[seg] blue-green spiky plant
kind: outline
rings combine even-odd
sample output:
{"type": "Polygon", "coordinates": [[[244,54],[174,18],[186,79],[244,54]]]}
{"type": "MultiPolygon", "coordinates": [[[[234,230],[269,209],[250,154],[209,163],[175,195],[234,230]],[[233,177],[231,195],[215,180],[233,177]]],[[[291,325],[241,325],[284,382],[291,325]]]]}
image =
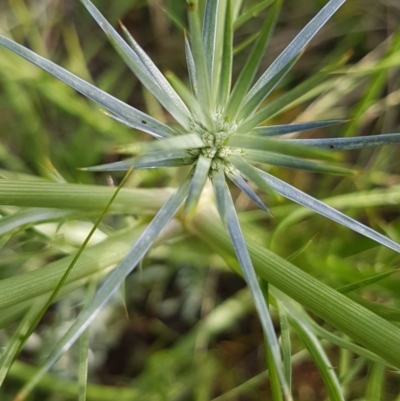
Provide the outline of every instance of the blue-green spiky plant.
{"type": "Polygon", "coordinates": [[[231,86],[234,24],[238,21],[239,7],[230,0],[206,0],[202,16],[196,1],[188,2],[189,31],[185,38],[185,47],[190,87],[185,87],[178,78],[169,73],[167,80],[122,25],[125,42],[89,0],[81,0],[93,17],[104,31],[119,54],[142,83],[171,115],[177,123],[167,125],[111,96],[58,66],[5,37],[0,36],[0,44],[39,66],[105,108],[109,116],[133,128],[150,134],[158,140],[134,145],[136,156],[125,161],[85,169],[89,171],[111,171],[165,167],[192,166],[189,175],[157,214],[123,260],[105,281],[90,303],[83,311],[47,360],[46,367],[54,363],[77,339],[148,251],[161,231],[184,204],[184,214],[189,220],[195,212],[204,187],[209,178],[212,183],[219,213],[227,229],[260,318],[265,335],[269,353],[286,399],[291,399],[289,386],[282,363],[278,341],[263,293],[241,230],[227,182],[232,182],[268,214],[268,209],[246,181],[252,181],[262,191],[269,193],[274,191],[399,253],[400,246],[393,241],[256,167],[252,163],[336,174],[348,174],[351,170],[326,162],[332,159],[332,150],[345,150],[400,142],[400,134],[390,134],[353,138],[311,139],[283,139],[284,135],[340,124],[342,120],[313,121],[283,125],[267,125],[265,122],[294,100],[312,88],[326,76],[329,70],[322,71],[288,94],[269,102],[264,101],[297,61],[305,47],[345,0],[330,0],[318,14],[295,38],[254,84],[253,82],[265,52],[281,6],[281,0],[266,1],[264,6],[270,5],[268,16],[248,58],[235,83],[231,86]]]}

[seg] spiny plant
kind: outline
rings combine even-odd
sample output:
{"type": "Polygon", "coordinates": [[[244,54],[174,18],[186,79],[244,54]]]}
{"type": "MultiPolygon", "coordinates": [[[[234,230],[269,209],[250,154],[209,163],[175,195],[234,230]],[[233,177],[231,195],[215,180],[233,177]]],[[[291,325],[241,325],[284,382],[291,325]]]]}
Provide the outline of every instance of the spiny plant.
{"type": "MultiPolygon", "coordinates": [[[[262,8],[270,7],[267,18],[247,60],[236,81],[232,84],[233,41],[235,24],[250,17],[252,11],[239,17],[242,1],[222,0],[191,1],[187,3],[189,28],[184,39],[190,87],[186,87],[181,80],[171,73],[163,75],[121,23],[121,28],[126,40],[121,37],[89,0],[80,0],[106,34],[113,46],[140,81],[174,119],[174,123],[166,124],[132,107],[4,36],[0,36],[0,44],[40,67],[106,109],[107,115],[123,124],[151,135],[157,140],[127,146],[124,151],[132,151],[135,157],[119,162],[86,168],[86,171],[121,171],[152,168],[189,166],[189,174],[148,225],[125,257],[107,278],[47,359],[36,380],[71,347],[150,249],[161,232],[175,215],[188,226],[201,225],[198,215],[202,215],[208,222],[207,234],[213,239],[213,224],[203,211],[203,203],[209,203],[204,194],[208,180],[212,183],[218,212],[227,230],[243,274],[252,296],[265,336],[271,381],[275,377],[285,399],[291,401],[290,372],[287,360],[282,360],[279,343],[269,311],[266,281],[271,277],[263,271],[263,264],[271,265],[281,273],[293,273],[278,256],[245,241],[228,185],[230,181],[247,195],[255,204],[268,214],[270,210],[247,182],[252,182],[262,191],[271,196],[277,193],[373,240],[399,253],[400,245],[390,239],[268,173],[268,165],[320,173],[353,174],[351,170],[337,164],[332,151],[347,150],[398,143],[400,139],[399,133],[364,137],[317,139],[288,139],[281,136],[342,124],[346,120],[327,120],[275,125],[267,124],[279,112],[325,79],[328,74],[341,65],[340,61],[317,74],[283,96],[265,101],[298,60],[307,45],[346,0],[330,0],[270,65],[254,84],[255,78],[271,37],[282,4],[281,0],[262,2],[262,8]],[[257,274],[252,264],[258,265],[257,274]],[[261,170],[258,165],[267,166],[261,170]]],[[[381,357],[366,355],[394,367],[400,367],[400,350],[393,346],[399,338],[399,330],[393,325],[364,309],[347,307],[348,299],[318,283],[331,305],[311,306],[331,323],[381,357]],[[368,330],[363,330],[353,322],[368,321],[368,330]],[[345,318],[339,314],[348,313],[345,318]]],[[[276,308],[284,310],[290,316],[292,324],[309,349],[324,377],[331,399],[343,399],[338,380],[321,347],[317,347],[306,316],[284,293],[310,307],[313,301],[305,301],[307,294],[300,294],[302,284],[311,279],[298,271],[291,279],[291,284],[300,288],[285,291],[286,276],[271,281],[270,296],[276,308]]],[[[34,382],[23,392],[24,396],[33,387],[34,382]]],[[[74,268],[72,263],[66,274],[74,268]]]]}

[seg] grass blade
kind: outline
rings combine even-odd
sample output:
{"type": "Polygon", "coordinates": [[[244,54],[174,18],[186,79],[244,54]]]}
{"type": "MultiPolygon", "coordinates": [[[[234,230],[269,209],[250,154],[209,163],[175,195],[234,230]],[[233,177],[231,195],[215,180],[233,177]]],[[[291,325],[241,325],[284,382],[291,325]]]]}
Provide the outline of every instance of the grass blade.
{"type": "Polygon", "coordinates": [[[175,149],[170,150],[162,150],[158,151],[138,157],[134,159],[134,167],[137,169],[142,169],[164,167],[175,167],[185,165],[192,164],[193,160],[193,156],[185,150],[175,149]]]}
{"type": "Polygon", "coordinates": [[[115,293],[128,275],[136,266],[148,251],[162,230],[173,217],[182,204],[188,193],[190,181],[186,180],[164,205],[150,223],[125,257],[107,278],[103,283],[89,304],[83,309],[67,332],[58,342],[56,347],[49,355],[42,367],[28,385],[23,388],[19,394],[20,398],[25,398],[47,370],[67,351],[86,329],[95,318],[108,301],[115,293]]]}
{"type": "Polygon", "coordinates": [[[292,363],[291,359],[292,355],[291,345],[290,330],[287,314],[282,302],[280,300],[276,300],[279,318],[281,334],[280,333],[281,344],[285,374],[290,391],[292,387],[292,363]]]}
{"type": "Polygon", "coordinates": [[[259,13],[269,6],[275,0],[266,0],[259,2],[252,6],[247,10],[244,12],[235,20],[234,25],[234,29],[236,30],[249,20],[253,18],[259,13]]]}
{"type": "Polygon", "coordinates": [[[349,150],[370,147],[383,146],[391,144],[396,144],[400,143],[400,133],[394,133],[392,134],[386,134],[367,136],[362,137],[340,138],[305,139],[292,139],[284,140],[290,143],[330,150],[349,150]]]}
{"type": "Polygon", "coordinates": [[[325,6],[302,30],[285,49],[274,61],[270,66],[263,74],[249,92],[244,100],[245,104],[249,104],[254,111],[266,96],[269,91],[268,88],[270,81],[274,79],[280,72],[300,54],[305,47],[344,2],[346,0],[330,0],[325,6]]]}
{"type": "Polygon", "coordinates": [[[343,225],[348,228],[377,242],[396,252],[400,253],[400,245],[374,230],[345,215],[337,210],[314,198],[297,189],[283,181],[261,170],[257,169],[263,180],[272,188],[281,195],[326,217],[331,220],[343,225]]]}
{"type": "Polygon", "coordinates": [[[121,25],[124,33],[127,37],[131,46],[130,48],[127,44],[93,4],[88,0],[80,0],[107,36],[115,49],[127,65],[143,84],[171,114],[181,125],[187,128],[189,123],[188,117],[190,113],[182,101],[152,61],[131,36],[125,27],[121,25]]]}
{"type": "Polygon", "coordinates": [[[169,127],[144,113],[115,98],[91,84],[78,77],[54,63],[38,55],[15,42],[1,35],[0,36],[0,45],[5,47],[41,68],[84,95],[107,109],[123,120],[129,125],[137,129],[148,133],[156,137],[166,137],[174,135],[174,131],[169,127]]]}
{"type": "Polygon", "coordinates": [[[146,142],[139,144],[139,151],[144,153],[157,151],[162,150],[180,150],[195,149],[202,148],[206,146],[198,134],[194,133],[189,133],[191,134],[187,134],[174,137],[156,141],[146,142]]]}
{"type": "Polygon", "coordinates": [[[267,207],[258,196],[247,183],[239,173],[235,171],[230,170],[226,172],[226,173],[230,180],[253,201],[260,208],[268,213],[270,213],[269,209],[267,207]]]}
{"type": "Polygon", "coordinates": [[[347,168],[326,164],[319,163],[295,157],[270,152],[254,150],[246,150],[243,157],[250,161],[292,169],[297,169],[319,173],[325,173],[343,175],[355,174],[352,170],[347,168]]]}
{"type": "Polygon", "coordinates": [[[205,184],[211,167],[212,159],[204,156],[200,155],[197,160],[196,166],[194,172],[192,180],[188,197],[186,201],[185,208],[185,213],[189,214],[193,212],[198,203],[201,193],[205,184]]]}
{"type": "Polygon", "coordinates": [[[91,172],[103,172],[122,171],[126,171],[133,167],[135,158],[131,158],[125,160],[101,165],[86,167],[79,168],[79,170],[91,172]]]}
{"type": "MultiPolygon", "coordinates": [[[[236,116],[239,109],[255,77],[266,50],[275,27],[282,3],[282,0],[275,0],[274,5],[267,18],[247,60],[239,75],[229,100],[226,113],[232,117],[236,116]]],[[[270,1],[263,3],[272,3],[270,1]]]]}
{"type": "Polygon", "coordinates": [[[291,124],[277,125],[273,125],[256,127],[252,133],[257,135],[264,136],[276,136],[294,133],[307,131],[345,123],[348,120],[323,120],[321,121],[317,121],[303,122],[291,124]]]}
{"type": "Polygon", "coordinates": [[[251,292],[263,329],[272,359],[277,370],[282,389],[287,400],[292,400],[285,378],[280,352],[280,348],[271,317],[269,312],[252,263],[243,235],[234,206],[232,198],[226,183],[224,185],[224,197],[220,200],[220,190],[215,190],[215,194],[218,199],[218,203],[225,203],[225,212],[226,210],[225,222],[237,257],[242,268],[243,274],[251,292]]]}

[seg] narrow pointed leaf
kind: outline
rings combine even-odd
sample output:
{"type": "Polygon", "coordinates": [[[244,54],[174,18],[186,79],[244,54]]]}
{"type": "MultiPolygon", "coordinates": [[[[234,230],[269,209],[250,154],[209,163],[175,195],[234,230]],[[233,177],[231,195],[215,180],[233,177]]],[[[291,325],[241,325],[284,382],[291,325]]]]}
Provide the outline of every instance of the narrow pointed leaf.
{"type": "Polygon", "coordinates": [[[51,366],[58,360],[60,356],[66,352],[79,337],[95,318],[108,301],[115,293],[123,282],[128,274],[133,270],[148,251],[162,230],[173,217],[181,206],[188,193],[189,187],[189,181],[187,180],[182,184],[165,204],[147,227],[126,256],[115,269],[107,278],[96,293],[92,300],[82,311],[64,336],[57,344],[56,348],[51,352],[44,365],[47,368],[51,366]]]}
{"type": "Polygon", "coordinates": [[[400,245],[374,230],[345,215],[337,210],[314,198],[297,189],[283,181],[261,170],[257,169],[263,180],[279,194],[326,217],[331,220],[343,225],[348,228],[385,246],[394,251],[400,253],[400,245]]]}
{"type": "Polygon", "coordinates": [[[342,124],[347,122],[347,120],[322,120],[320,121],[315,121],[295,123],[291,124],[262,126],[256,127],[251,133],[255,135],[266,136],[276,136],[294,133],[323,128],[335,125],[342,124]]]}
{"type": "Polygon", "coordinates": [[[232,9],[232,0],[227,0],[226,16],[225,21],[223,42],[221,72],[220,70],[219,88],[217,98],[217,104],[221,105],[225,105],[228,98],[231,86],[232,69],[233,51],[233,32],[232,9]]]}
{"type": "Polygon", "coordinates": [[[344,401],[340,384],[334,369],[318,339],[309,327],[303,322],[295,316],[291,316],[290,323],[307,349],[311,357],[319,371],[326,386],[330,401],[344,401]]]}
{"type": "Polygon", "coordinates": [[[193,94],[197,99],[198,95],[198,87],[197,76],[196,67],[195,63],[186,31],[185,32],[185,49],[186,59],[188,70],[189,80],[191,88],[193,94]]]}
{"type": "Polygon", "coordinates": [[[196,149],[201,148],[206,146],[198,134],[192,133],[190,134],[182,135],[171,138],[167,138],[162,140],[147,142],[140,144],[139,147],[140,151],[144,153],[157,151],[160,150],[167,150],[190,149],[196,149]]]}
{"type": "MultiPolygon", "coordinates": [[[[242,271],[251,293],[260,319],[272,359],[274,361],[283,391],[287,399],[291,399],[290,393],[285,378],[278,340],[276,336],[275,329],[254,269],[236,213],[231,195],[226,183],[224,187],[225,193],[224,198],[219,200],[220,203],[225,201],[226,218],[225,222],[237,257],[242,268],[242,271]]],[[[216,198],[220,196],[220,191],[215,191],[216,198]]]]}
{"type": "Polygon", "coordinates": [[[89,0],[80,0],[108,37],[111,43],[121,57],[142,83],[174,117],[183,127],[188,127],[188,120],[189,112],[182,101],[155,65],[130,35],[128,31],[123,27],[125,33],[128,37],[132,48],[127,44],[110,24],[89,0]]]}
{"type": "Polygon", "coordinates": [[[291,362],[292,354],[291,340],[290,333],[290,329],[288,319],[288,315],[281,301],[277,299],[276,301],[277,305],[278,312],[280,324],[280,337],[284,367],[286,380],[291,391],[292,385],[292,360],[291,362]]]}
{"type": "Polygon", "coordinates": [[[185,150],[174,149],[170,150],[162,150],[154,152],[149,154],[134,158],[134,167],[137,169],[142,169],[164,167],[175,167],[184,165],[191,164],[193,160],[193,156],[192,156],[185,150]]]}
{"type": "Polygon", "coordinates": [[[248,36],[240,42],[234,46],[233,51],[233,56],[237,56],[239,54],[254,42],[256,41],[261,32],[259,31],[256,32],[248,36]]]}
{"type": "Polygon", "coordinates": [[[259,13],[268,7],[275,0],[265,0],[260,2],[259,2],[254,5],[250,7],[237,18],[234,23],[234,29],[236,30],[249,20],[253,18],[259,13]]]}
{"type": "Polygon", "coordinates": [[[274,139],[252,135],[239,135],[233,134],[228,141],[229,146],[245,149],[254,149],[260,151],[264,151],[282,154],[288,156],[304,157],[305,158],[329,160],[335,160],[336,158],[332,153],[322,150],[314,149],[306,146],[302,146],[302,140],[293,142],[285,139],[281,140],[274,139]]]}
{"type": "Polygon", "coordinates": [[[214,60],[216,53],[216,42],[217,24],[218,12],[219,0],[206,0],[204,15],[203,20],[203,28],[202,32],[204,49],[208,74],[210,81],[210,88],[213,88],[214,64],[214,60]]]}
{"type": "Polygon", "coordinates": [[[200,21],[198,0],[195,0],[189,3],[188,12],[188,16],[190,32],[190,40],[192,53],[195,66],[197,86],[197,91],[198,97],[205,110],[209,111],[211,104],[211,95],[210,78],[208,72],[207,66],[200,25],[200,21]]]}
{"type": "MultiPolygon", "coordinates": [[[[278,17],[282,2],[281,0],[275,0],[275,4],[268,14],[267,18],[259,35],[245,64],[240,73],[230,97],[227,109],[227,114],[231,116],[235,116],[249,89],[255,77],[268,45],[273,32],[278,17]]],[[[270,1],[263,3],[272,3],[270,1]]]]}
{"type": "Polygon", "coordinates": [[[396,144],[400,143],[400,133],[394,133],[392,134],[385,134],[359,137],[341,138],[333,138],[311,139],[293,139],[283,140],[290,143],[313,147],[321,149],[333,150],[349,150],[370,147],[382,146],[392,144],[396,144]]]}
{"type": "Polygon", "coordinates": [[[38,55],[4,36],[0,35],[0,45],[5,47],[48,72],[77,91],[109,110],[122,120],[126,121],[128,125],[157,137],[167,137],[174,134],[173,130],[166,125],[145,114],[108,94],[50,61],[38,55]]]}
{"type": "Polygon", "coordinates": [[[231,170],[226,173],[230,180],[242,191],[260,208],[268,213],[270,213],[269,209],[267,207],[258,196],[247,183],[238,172],[232,171],[231,170]]]}
{"type": "Polygon", "coordinates": [[[347,168],[326,164],[319,163],[295,157],[264,151],[250,150],[246,150],[243,157],[250,161],[292,169],[297,169],[319,173],[325,173],[343,175],[354,174],[354,172],[347,168]]]}
{"type": "Polygon", "coordinates": [[[220,216],[222,221],[225,222],[226,216],[226,203],[225,198],[226,194],[225,187],[226,186],[225,175],[223,171],[215,169],[213,170],[211,175],[212,179],[213,188],[216,195],[215,197],[218,210],[220,216]]]}
{"type": "Polygon", "coordinates": [[[285,49],[275,60],[260,78],[252,88],[246,97],[245,101],[248,102],[255,108],[260,104],[265,97],[264,93],[270,82],[277,75],[290,63],[298,56],[305,47],[344,2],[346,0],[330,0],[325,6],[302,30],[285,49]]]}
{"type": "Polygon", "coordinates": [[[262,100],[268,96],[275,88],[281,81],[297,61],[299,57],[296,57],[267,83],[259,95],[261,97],[254,97],[252,101],[246,96],[241,102],[242,106],[239,108],[237,120],[246,120],[255,113],[262,100]]]}
{"type": "Polygon", "coordinates": [[[198,157],[191,184],[189,194],[185,206],[185,213],[191,213],[197,205],[202,191],[207,179],[209,171],[211,166],[212,160],[208,158],[201,155],[198,157]]]}
{"type": "Polygon", "coordinates": [[[267,185],[265,181],[260,175],[256,168],[247,162],[243,157],[239,156],[234,156],[229,159],[232,164],[249,180],[253,181],[258,187],[267,193],[271,195],[275,195],[272,189],[267,185]]]}
{"type": "Polygon", "coordinates": [[[86,167],[79,168],[79,170],[91,172],[102,172],[123,171],[127,171],[133,166],[135,158],[131,158],[125,160],[101,165],[86,167]]]}
{"type": "Polygon", "coordinates": [[[211,118],[209,113],[205,112],[205,111],[194,94],[193,93],[193,89],[191,92],[176,75],[169,71],[166,74],[166,76],[176,90],[179,95],[188,106],[193,114],[197,117],[198,121],[202,123],[207,129],[212,130],[213,128],[213,122],[211,118]]]}

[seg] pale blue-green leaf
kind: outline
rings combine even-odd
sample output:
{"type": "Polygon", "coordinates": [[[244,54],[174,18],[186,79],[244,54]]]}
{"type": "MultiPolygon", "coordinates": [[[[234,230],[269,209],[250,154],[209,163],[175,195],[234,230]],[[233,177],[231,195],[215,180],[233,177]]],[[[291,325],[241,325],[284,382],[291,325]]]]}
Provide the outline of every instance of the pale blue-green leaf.
{"type": "Polygon", "coordinates": [[[125,160],[96,166],[84,167],[78,169],[84,171],[98,172],[102,172],[123,171],[127,171],[133,166],[135,158],[131,158],[125,160]]]}
{"type": "Polygon", "coordinates": [[[226,174],[233,183],[242,191],[260,208],[268,213],[270,213],[269,209],[267,207],[263,202],[238,172],[232,170],[228,170],[227,169],[226,174]]]}
{"type": "Polygon", "coordinates": [[[206,182],[211,165],[212,159],[200,155],[197,160],[192,179],[189,193],[185,205],[185,213],[191,213],[197,205],[202,191],[206,182]]]}
{"type": "Polygon", "coordinates": [[[217,207],[222,221],[225,222],[226,216],[226,210],[225,193],[226,195],[225,186],[226,186],[225,175],[223,171],[215,168],[212,172],[211,176],[213,187],[214,189],[217,207]]]}
{"type": "Polygon", "coordinates": [[[339,381],[332,365],[318,339],[309,327],[295,315],[291,315],[290,320],[292,326],[307,349],[311,357],[319,371],[326,386],[330,401],[344,401],[344,399],[339,381]]]}
{"type": "Polygon", "coordinates": [[[233,54],[233,32],[232,9],[232,0],[227,0],[226,12],[224,30],[222,52],[222,58],[220,75],[219,82],[219,87],[217,97],[217,105],[225,105],[227,101],[231,87],[232,68],[233,54]]]}
{"type": "MultiPolygon", "coordinates": [[[[258,125],[271,118],[284,112],[295,104],[300,104],[307,96],[310,92],[313,96],[317,96],[322,90],[317,90],[320,85],[326,78],[330,70],[325,70],[314,75],[293,89],[269,103],[254,115],[242,122],[236,131],[239,133],[246,133],[251,131],[258,125]]],[[[323,90],[326,87],[322,86],[323,90]]]]}
{"type": "Polygon", "coordinates": [[[188,106],[193,114],[197,119],[199,123],[203,124],[208,130],[212,130],[214,126],[210,114],[205,111],[194,94],[192,88],[192,92],[187,87],[176,75],[169,71],[166,74],[166,76],[179,95],[188,106]]]}
{"type": "Polygon", "coordinates": [[[232,156],[229,160],[242,174],[246,178],[252,181],[261,189],[270,195],[274,196],[275,194],[271,188],[267,185],[265,181],[260,175],[258,171],[241,156],[232,156]]]}
{"type": "Polygon", "coordinates": [[[210,88],[213,88],[214,62],[216,55],[216,43],[217,23],[219,0],[206,0],[205,9],[203,19],[203,25],[202,36],[208,74],[210,81],[210,88]]]}
{"type": "MultiPolygon", "coordinates": [[[[280,353],[280,348],[272,320],[270,315],[252,263],[245,241],[238,219],[230,192],[226,184],[224,186],[225,195],[219,202],[225,202],[225,207],[226,215],[225,222],[237,257],[242,268],[243,274],[251,292],[263,329],[272,359],[273,359],[282,388],[284,394],[287,400],[292,400],[288,385],[286,381],[283,365],[280,353]]],[[[219,190],[215,192],[216,197],[220,196],[219,190]]]]}
{"type": "Polygon", "coordinates": [[[189,80],[191,88],[193,94],[197,99],[198,95],[198,87],[197,76],[196,67],[195,63],[186,31],[185,32],[185,51],[186,59],[188,70],[189,80]]]}
{"type": "Polygon", "coordinates": [[[264,151],[282,154],[287,156],[291,156],[314,159],[331,160],[335,160],[338,158],[333,154],[324,150],[314,149],[310,147],[302,146],[302,141],[294,142],[285,139],[281,140],[278,140],[274,138],[263,137],[255,135],[242,135],[234,134],[229,137],[228,144],[229,146],[243,149],[253,149],[259,151],[264,151]]]}
{"type": "Polygon", "coordinates": [[[186,149],[196,149],[205,147],[204,143],[198,134],[190,133],[191,134],[182,135],[155,141],[146,142],[139,144],[139,151],[144,153],[157,151],[161,150],[186,149]]]}
{"type": "Polygon", "coordinates": [[[235,20],[234,25],[234,29],[236,30],[249,20],[255,17],[259,13],[269,6],[275,0],[263,0],[265,1],[258,2],[254,5],[250,7],[245,11],[235,20]]]}
{"type": "Polygon", "coordinates": [[[134,167],[137,169],[142,169],[164,167],[174,167],[192,164],[194,159],[192,155],[185,150],[175,149],[170,150],[162,150],[138,157],[134,159],[134,167]]]}
{"type": "Polygon", "coordinates": [[[131,36],[127,30],[123,27],[124,32],[128,37],[131,47],[127,44],[91,2],[90,0],[80,0],[108,37],[111,43],[121,57],[142,83],[172,115],[181,125],[187,128],[189,124],[189,112],[185,105],[156,66],[131,36]]]}
{"type": "Polygon", "coordinates": [[[306,139],[287,139],[280,141],[283,142],[283,141],[304,146],[308,146],[322,149],[335,150],[349,150],[367,147],[374,147],[400,143],[400,133],[394,133],[392,134],[385,134],[359,137],[339,138],[306,139]]]}
{"type": "Polygon", "coordinates": [[[325,173],[342,175],[355,174],[352,170],[343,167],[319,163],[291,156],[264,151],[252,150],[246,150],[243,156],[250,161],[292,169],[297,169],[319,173],[325,173]]]}
{"type": "Polygon", "coordinates": [[[281,180],[261,170],[257,169],[259,174],[266,183],[278,193],[283,196],[326,217],[331,220],[343,225],[348,228],[385,246],[394,251],[400,253],[400,245],[374,230],[345,215],[337,210],[314,198],[301,191],[281,180]]]}
{"type": "Polygon", "coordinates": [[[197,86],[197,95],[206,112],[211,110],[211,95],[210,78],[208,73],[207,64],[203,42],[200,23],[199,6],[198,1],[192,1],[188,8],[188,15],[190,39],[192,53],[195,67],[197,86]]]}
{"type": "MultiPolygon", "coordinates": [[[[281,0],[276,0],[272,10],[268,13],[268,17],[264,23],[261,31],[244,66],[241,70],[230,97],[226,112],[230,116],[236,116],[237,112],[251,85],[262,61],[271,37],[278,17],[282,2],[281,0]]],[[[263,3],[271,3],[271,1],[263,3]]]]}
{"type": "Polygon", "coordinates": [[[4,217],[0,219],[0,237],[13,231],[19,228],[35,224],[61,219],[76,213],[76,211],[51,209],[41,208],[27,208],[21,210],[17,212],[4,217]]]}
{"type": "Polygon", "coordinates": [[[342,124],[347,122],[347,120],[322,120],[318,121],[303,122],[290,124],[279,125],[261,126],[255,128],[251,133],[256,135],[265,136],[276,136],[294,133],[323,128],[334,125],[342,124]]]}
{"type": "Polygon", "coordinates": [[[133,270],[148,251],[160,233],[177,212],[188,194],[190,181],[186,180],[176,191],[164,205],[146,228],[129,252],[115,269],[106,279],[90,302],[81,312],[63,337],[59,341],[46,360],[43,367],[47,369],[51,366],[68,350],[95,318],[108,301],[115,293],[123,282],[128,274],[133,270]]]}
{"type": "MultiPolygon", "coordinates": [[[[256,112],[258,107],[264,98],[265,98],[271,93],[297,61],[299,57],[296,57],[286,66],[281,70],[264,86],[262,91],[257,94],[252,99],[248,99],[245,97],[241,99],[240,107],[238,107],[238,115],[237,120],[240,121],[252,121],[251,116],[256,112]]],[[[257,116],[261,111],[255,115],[257,116]]]]}
{"type": "Polygon", "coordinates": [[[250,102],[255,109],[262,101],[265,97],[264,92],[268,93],[265,89],[278,73],[279,74],[291,61],[296,58],[305,47],[344,2],[346,0],[330,0],[325,6],[302,30],[285,49],[275,60],[259,79],[246,96],[245,103],[250,102]]]}
{"type": "Polygon", "coordinates": [[[169,127],[144,113],[136,109],[117,99],[89,83],[60,67],[56,64],[38,55],[4,36],[0,35],[0,45],[5,47],[43,69],[84,95],[107,109],[123,120],[129,125],[137,129],[148,133],[156,137],[167,137],[174,134],[173,130],[169,127]]]}

